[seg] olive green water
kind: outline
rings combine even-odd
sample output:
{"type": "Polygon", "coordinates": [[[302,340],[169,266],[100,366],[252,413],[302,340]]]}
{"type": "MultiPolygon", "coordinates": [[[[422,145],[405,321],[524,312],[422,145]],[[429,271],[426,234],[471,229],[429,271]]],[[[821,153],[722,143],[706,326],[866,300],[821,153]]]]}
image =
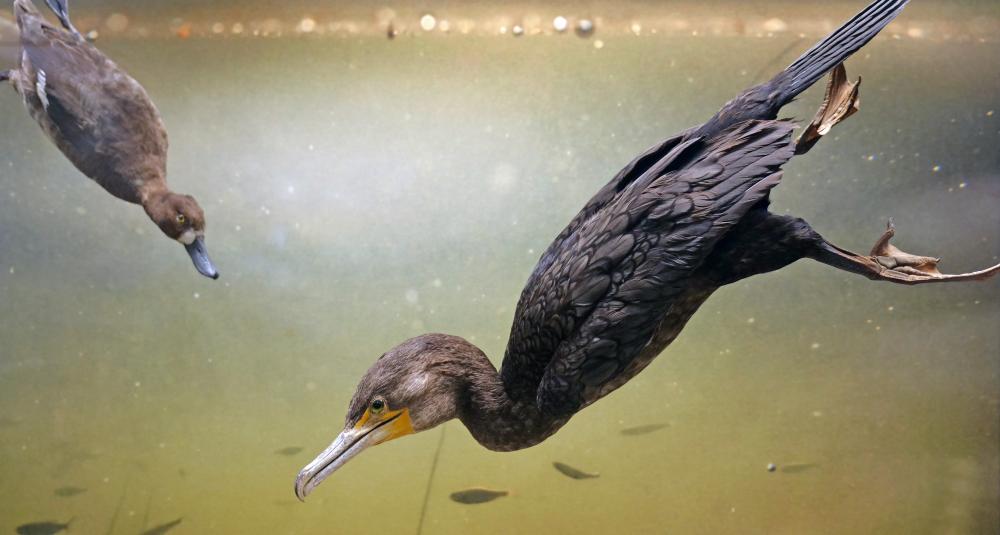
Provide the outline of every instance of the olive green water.
{"type": "MultiPolygon", "coordinates": [[[[79,174],[42,135],[8,87],[0,99],[0,533],[29,521],[74,519],[72,532],[129,534],[183,516],[174,533],[416,533],[439,429],[381,446],[359,456],[299,504],[291,491],[295,474],[338,433],[356,381],[379,354],[409,336],[435,330],[461,335],[481,346],[499,365],[518,292],[541,251],[591,194],[638,152],[667,135],[704,120],[796,38],[603,36],[603,49],[573,36],[214,40],[109,40],[99,45],[147,86],[171,131],[171,185],[200,199],[209,219],[208,245],[223,275],[217,283],[197,276],[181,248],[162,237],[141,210],[113,199],[79,174]],[[89,490],[68,499],[52,493],[67,484],[89,490]],[[289,457],[274,452],[289,445],[305,449],[289,457]]],[[[805,262],[719,290],[660,359],[622,389],[579,414],[553,438],[527,451],[499,454],[481,449],[458,422],[448,424],[426,511],[423,533],[991,533],[1000,525],[1000,282],[899,288],[805,262]],[[512,495],[484,505],[457,505],[447,494],[471,486],[510,490],[512,495]],[[597,479],[572,481],[552,468],[554,460],[602,475],[597,479]],[[661,422],[670,426],[645,436],[622,436],[623,428],[661,422]]],[[[864,76],[862,110],[805,157],[794,159],[774,197],[774,210],[802,215],[832,242],[865,253],[893,215],[905,250],[943,256],[946,271],[968,271],[996,263],[1000,250],[1000,44],[880,39],[848,64],[849,73],[864,76]]],[[[815,89],[785,111],[808,119],[822,93],[815,89]]]]}

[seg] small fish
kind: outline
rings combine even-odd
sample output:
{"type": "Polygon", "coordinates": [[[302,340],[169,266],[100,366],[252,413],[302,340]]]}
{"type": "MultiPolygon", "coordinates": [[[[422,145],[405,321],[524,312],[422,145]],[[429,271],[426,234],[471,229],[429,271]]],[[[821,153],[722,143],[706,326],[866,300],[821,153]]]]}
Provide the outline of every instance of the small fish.
{"type": "Polygon", "coordinates": [[[481,488],[471,488],[465,490],[454,492],[450,494],[450,499],[458,503],[467,504],[479,504],[486,503],[505,496],[509,496],[509,491],[500,491],[481,488]]]}
{"type": "Polygon", "coordinates": [[[54,496],[66,498],[71,497],[87,492],[88,489],[71,486],[64,486],[54,490],[54,496]]]}
{"type": "Polygon", "coordinates": [[[819,465],[816,463],[791,463],[793,464],[782,465],[780,470],[784,473],[791,473],[791,474],[804,472],[809,471],[813,469],[818,468],[819,465]]]}
{"type": "Polygon", "coordinates": [[[166,533],[176,527],[182,522],[183,518],[179,518],[175,520],[149,529],[142,532],[141,535],[162,535],[166,533]]]}
{"type": "Polygon", "coordinates": [[[662,423],[660,424],[652,424],[633,427],[622,429],[619,434],[626,436],[639,436],[655,432],[668,427],[670,424],[662,423]]]}
{"type": "Polygon", "coordinates": [[[586,472],[560,462],[554,462],[553,465],[556,470],[569,477],[576,480],[598,478],[600,474],[586,472]]]}
{"type": "Polygon", "coordinates": [[[274,453],[280,455],[288,456],[292,456],[302,452],[304,448],[300,447],[291,446],[276,450],[274,453]]]}
{"type": "Polygon", "coordinates": [[[72,519],[64,524],[53,522],[40,522],[24,524],[16,528],[16,533],[20,535],[53,535],[69,529],[70,525],[73,521],[72,519]]]}

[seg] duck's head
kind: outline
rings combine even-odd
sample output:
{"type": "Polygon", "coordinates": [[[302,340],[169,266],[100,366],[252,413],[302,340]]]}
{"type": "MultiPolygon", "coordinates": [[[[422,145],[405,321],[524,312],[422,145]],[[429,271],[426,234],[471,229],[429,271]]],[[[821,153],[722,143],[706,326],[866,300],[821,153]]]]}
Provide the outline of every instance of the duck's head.
{"type": "Polygon", "coordinates": [[[217,279],[220,275],[208,255],[204,240],[205,228],[205,221],[204,212],[193,197],[171,192],[165,192],[161,194],[151,196],[144,204],[146,212],[163,233],[182,244],[186,249],[199,273],[213,279],[217,279]]]}

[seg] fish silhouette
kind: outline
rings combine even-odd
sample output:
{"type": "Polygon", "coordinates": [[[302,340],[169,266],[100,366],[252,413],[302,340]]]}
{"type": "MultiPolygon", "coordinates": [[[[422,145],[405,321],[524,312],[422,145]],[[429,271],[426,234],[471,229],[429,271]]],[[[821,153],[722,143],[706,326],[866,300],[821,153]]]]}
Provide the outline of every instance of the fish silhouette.
{"type": "Polygon", "coordinates": [[[560,462],[554,462],[553,465],[556,470],[569,477],[576,480],[598,478],[600,474],[586,472],[560,462]]]}
{"type": "Polygon", "coordinates": [[[457,491],[450,494],[450,499],[456,502],[464,504],[479,504],[486,503],[505,496],[509,496],[509,491],[493,490],[482,488],[471,488],[465,490],[457,491]]]}
{"type": "Polygon", "coordinates": [[[621,429],[620,434],[626,436],[639,436],[655,432],[665,428],[669,427],[669,424],[663,423],[651,424],[621,429]]]}

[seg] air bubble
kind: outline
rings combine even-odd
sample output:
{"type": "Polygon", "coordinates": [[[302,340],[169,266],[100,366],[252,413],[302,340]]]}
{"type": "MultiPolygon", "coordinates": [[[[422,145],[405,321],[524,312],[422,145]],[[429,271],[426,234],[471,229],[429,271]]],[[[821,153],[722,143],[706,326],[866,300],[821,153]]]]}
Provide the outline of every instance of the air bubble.
{"type": "Polygon", "coordinates": [[[432,14],[426,14],[421,17],[419,22],[421,28],[425,31],[433,31],[437,25],[437,20],[432,14]]]}
{"type": "Polygon", "coordinates": [[[316,21],[311,18],[307,17],[300,20],[295,30],[301,33],[311,33],[316,30],[317,25],[316,21]]]}

